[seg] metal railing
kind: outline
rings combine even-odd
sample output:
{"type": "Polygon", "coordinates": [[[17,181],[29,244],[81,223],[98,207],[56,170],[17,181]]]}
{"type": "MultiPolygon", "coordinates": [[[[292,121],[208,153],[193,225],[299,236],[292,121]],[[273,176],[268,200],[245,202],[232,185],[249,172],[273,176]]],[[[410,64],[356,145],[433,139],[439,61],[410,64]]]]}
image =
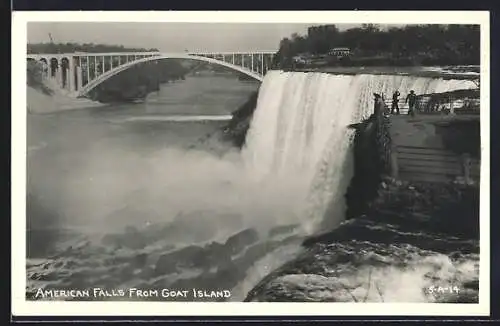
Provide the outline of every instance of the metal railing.
{"type": "MultiPolygon", "coordinates": [[[[451,113],[458,114],[479,114],[480,108],[480,99],[467,97],[455,98],[451,97],[438,99],[434,96],[430,95],[418,95],[415,105],[415,108],[418,113],[435,114],[447,114],[451,113]]],[[[398,102],[400,113],[408,113],[409,105],[404,99],[400,99],[398,102]]],[[[390,112],[392,105],[392,99],[385,99],[386,110],[390,112]]]]}

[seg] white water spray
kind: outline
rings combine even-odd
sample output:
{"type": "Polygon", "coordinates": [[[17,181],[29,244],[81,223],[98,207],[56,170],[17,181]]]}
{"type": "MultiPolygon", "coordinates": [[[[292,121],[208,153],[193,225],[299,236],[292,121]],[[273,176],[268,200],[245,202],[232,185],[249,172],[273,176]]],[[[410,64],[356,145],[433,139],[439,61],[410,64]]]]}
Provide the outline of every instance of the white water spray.
{"type": "MultiPolygon", "coordinates": [[[[203,129],[203,124],[188,127],[172,124],[161,140],[162,148],[137,150],[159,137],[144,136],[144,131],[131,128],[119,137],[107,137],[110,125],[100,117],[87,123],[69,119],[49,120],[65,133],[45,133],[47,141],[32,148],[38,157],[30,163],[30,186],[34,193],[42,197],[42,208],[46,207],[57,213],[57,227],[74,228],[85,226],[85,233],[99,238],[103,234],[120,232],[124,226],[131,225],[141,228],[142,222],[152,223],[152,228],[168,223],[182,216],[179,239],[165,239],[174,243],[199,243],[208,239],[222,241],[242,229],[255,228],[264,236],[275,226],[301,223],[305,232],[313,232],[323,219],[332,220],[331,226],[344,220],[343,197],[351,177],[349,155],[354,132],[346,126],[360,121],[373,111],[372,92],[389,94],[397,88],[403,95],[412,88],[419,94],[475,87],[473,82],[399,76],[380,76],[370,75],[346,76],[315,73],[293,73],[269,72],[261,86],[257,107],[247,137],[246,147],[241,154],[232,152],[220,157],[201,150],[187,150],[176,145],[177,139],[197,128],[203,129]],[[54,152],[40,150],[46,147],[54,152]]],[[[290,257],[299,245],[289,250],[278,249],[257,262],[240,284],[241,295],[257,281],[290,257]]],[[[30,89],[28,93],[28,103],[44,106],[37,111],[44,112],[60,110],[51,101],[45,102],[30,97],[38,90],[30,89]]],[[[153,257],[164,252],[150,245],[148,254],[153,257]]],[[[131,126],[137,128],[144,125],[126,122],[123,127],[131,126]]],[[[112,275],[107,269],[102,275],[112,275]]]]}
{"type": "MultiPolygon", "coordinates": [[[[273,71],[267,74],[260,89],[257,107],[247,135],[246,146],[242,154],[248,171],[258,182],[270,178],[277,180],[297,180],[299,195],[303,199],[301,215],[304,226],[308,229],[321,220],[332,201],[338,204],[343,201],[334,199],[343,197],[351,177],[345,170],[350,165],[349,154],[354,132],[346,127],[350,124],[359,122],[371,114],[373,109],[373,93],[389,94],[398,89],[403,96],[413,89],[418,94],[424,94],[477,87],[472,81],[450,80],[402,76],[360,75],[355,76],[273,71]]],[[[338,220],[343,217],[331,217],[338,220]]]]}
{"type": "MultiPolygon", "coordinates": [[[[390,95],[397,89],[403,96],[413,89],[418,94],[424,94],[462,89],[469,89],[477,87],[470,81],[423,78],[404,76],[359,75],[352,76],[317,73],[305,73],[272,71],[267,74],[261,86],[257,105],[246,140],[246,146],[242,151],[247,173],[262,184],[283,182],[288,185],[296,185],[295,189],[288,187],[287,192],[290,197],[296,199],[289,202],[305,233],[317,232],[321,228],[335,228],[344,220],[345,208],[344,196],[351,180],[353,163],[351,153],[354,130],[348,129],[348,125],[359,122],[373,113],[373,93],[390,95]]],[[[257,262],[247,276],[235,289],[236,293],[246,293],[241,289],[251,289],[264,276],[291,258],[278,249],[257,262]]],[[[301,250],[298,244],[292,247],[296,254],[301,250]]]]}

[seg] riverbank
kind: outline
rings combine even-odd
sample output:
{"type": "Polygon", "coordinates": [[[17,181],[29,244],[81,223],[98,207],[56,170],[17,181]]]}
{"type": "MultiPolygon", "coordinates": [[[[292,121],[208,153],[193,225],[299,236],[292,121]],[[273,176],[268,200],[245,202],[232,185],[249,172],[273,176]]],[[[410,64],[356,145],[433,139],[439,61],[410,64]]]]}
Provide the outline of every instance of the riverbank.
{"type": "Polygon", "coordinates": [[[458,71],[453,69],[449,69],[445,67],[432,67],[410,66],[361,66],[357,67],[349,66],[339,66],[337,67],[315,67],[295,68],[294,71],[307,72],[319,72],[335,74],[352,75],[364,74],[383,75],[396,75],[420,77],[451,79],[461,79],[474,80],[479,79],[479,66],[472,66],[466,71],[458,71]]]}
{"type": "Polygon", "coordinates": [[[97,107],[102,107],[106,105],[104,104],[83,98],[75,98],[68,95],[59,93],[48,88],[51,92],[49,93],[33,87],[27,86],[27,109],[29,113],[38,114],[44,114],[72,110],[76,110],[97,107]]]}
{"type": "Polygon", "coordinates": [[[58,83],[55,79],[47,79],[42,77],[42,72],[41,68],[38,64],[28,61],[27,70],[27,83],[26,88],[27,110],[29,114],[42,114],[53,113],[63,111],[74,110],[104,106],[104,104],[84,98],[77,98],[67,90],[61,89],[58,83]]]}

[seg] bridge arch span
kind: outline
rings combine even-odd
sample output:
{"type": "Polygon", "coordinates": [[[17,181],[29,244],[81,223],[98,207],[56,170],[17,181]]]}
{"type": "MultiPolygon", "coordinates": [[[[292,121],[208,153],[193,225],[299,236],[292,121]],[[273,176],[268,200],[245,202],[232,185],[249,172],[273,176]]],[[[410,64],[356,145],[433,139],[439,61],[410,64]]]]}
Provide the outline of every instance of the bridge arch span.
{"type": "Polygon", "coordinates": [[[115,75],[136,65],[142,63],[167,59],[180,59],[195,60],[203,62],[211,63],[223,66],[242,73],[259,81],[263,80],[262,76],[251,71],[251,70],[229,63],[219,60],[206,57],[186,54],[160,54],[128,62],[102,74],[88,83],[77,92],[77,97],[83,97],[96,87],[115,75]]]}

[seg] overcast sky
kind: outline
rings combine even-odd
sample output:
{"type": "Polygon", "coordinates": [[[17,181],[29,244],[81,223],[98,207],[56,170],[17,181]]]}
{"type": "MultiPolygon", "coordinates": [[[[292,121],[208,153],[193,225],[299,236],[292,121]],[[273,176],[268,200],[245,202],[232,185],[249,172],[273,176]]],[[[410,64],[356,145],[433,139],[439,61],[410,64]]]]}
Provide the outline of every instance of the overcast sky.
{"type": "MultiPolygon", "coordinates": [[[[269,23],[141,23],[115,23],[109,22],[105,23],[87,22],[29,22],[28,27],[28,43],[49,42],[49,32],[55,42],[99,43],[121,45],[132,47],[157,48],[163,52],[182,52],[186,49],[190,51],[228,51],[277,50],[281,39],[295,33],[306,35],[308,27],[316,24],[277,23],[273,24],[269,23]]],[[[337,26],[341,29],[350,28],[357,24],[343,24],[337,26]]]]}

